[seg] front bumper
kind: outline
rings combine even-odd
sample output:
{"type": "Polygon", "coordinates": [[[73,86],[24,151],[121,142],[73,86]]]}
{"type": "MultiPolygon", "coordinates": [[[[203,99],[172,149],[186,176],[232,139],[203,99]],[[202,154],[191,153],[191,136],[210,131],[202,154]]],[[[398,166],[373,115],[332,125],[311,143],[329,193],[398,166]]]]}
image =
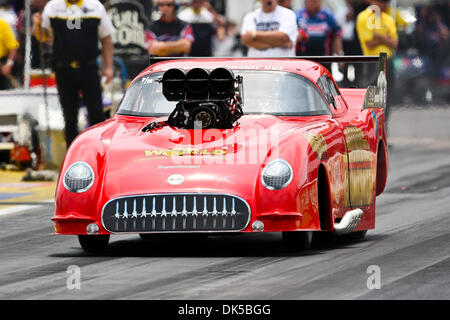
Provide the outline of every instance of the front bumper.
{"type": "Polygon", "coordinates": [[[99,226],[99,234],[134,234],[157,233],[219,233],[258,232],[307,231],[320,230],[318,213],[313,210],[314,206],[304,206],[302,212],[275,210],[267,212],[256,212],[255,204],[238,196],[226,194],[198,193],[182,193],[178,194],[152,194],[121,197],[110,200],[101,208],[95,218],[73,212],[63,216],[55,216],[52,220],[55,224],[55,234],[65,234],[80,235],[87,234],[86,227],[93,222],[99,226]],[[251,227],[257,221],[264,223],[264,230],[255,230],[251,227]]]}

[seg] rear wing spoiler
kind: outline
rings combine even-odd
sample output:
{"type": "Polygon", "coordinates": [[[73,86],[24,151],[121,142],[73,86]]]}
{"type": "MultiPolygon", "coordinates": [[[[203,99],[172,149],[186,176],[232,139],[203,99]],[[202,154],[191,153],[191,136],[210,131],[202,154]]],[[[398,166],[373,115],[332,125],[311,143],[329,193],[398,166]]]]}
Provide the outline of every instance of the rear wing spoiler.
{"type": "MultiPolygon", "coordinates": [[[[386,109],[387,82],[386,78],[387,66],[387,54],[381,52],[379,56],[307,56],[285,57],[272,57],[268,59],[297,59],[314,61],[321,64],[338,63],[378,63],[378,70],[379,74],[377,84],[376,86],[368,86],[363,106],[363,109],[374,108],[386,109]]],[[[160,57],[150,56],[150,65],[161,62],[175,60],[198,59],[267,59],[269,58],[247,57],[235,57],[237,58],[229,57],[160,57]]]]}

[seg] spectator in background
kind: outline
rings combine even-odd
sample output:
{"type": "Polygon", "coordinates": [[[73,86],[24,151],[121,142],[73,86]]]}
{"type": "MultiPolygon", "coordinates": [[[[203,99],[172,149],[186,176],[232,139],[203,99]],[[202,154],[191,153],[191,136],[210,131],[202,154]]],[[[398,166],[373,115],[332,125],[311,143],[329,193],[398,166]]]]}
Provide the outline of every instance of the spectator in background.
{"type": "Polygon", "coordinates": [[[295,12],[278,5],[276,0],[263,0],[261,8],[247,14],[244,19],[241,32],[241,36],[243,44],[249,47],[248,57],[290,57],[295,56],[295,47],[298,33],[295,12]]]}
{"type": "Polygon", "coordinates": [[[342,40],[341,36],[342,32],[333,15],[329,10],[322,9],[322,0],[305,0],[305,8],[297,12],[297,20],[299,29],[299,33],[302,37],[298,39],[300,44],[297,49],[297,55],[310,56],[328,56],[333,54],[342,55],[344,54],[342,40]]]}
{"type": "Polygon", "coordinates": [[[207,57],[212,56],[213,44],[213,39],[216,34],[216,30],[217,26],[224,27],[226,23],[224,18],[216,12],[208,1],[200,0],[192,0],[191,5],[179,13],[178,18],[190,24],[193,29],[193,34],[196,41],[193,43],[190,55],[194,57],[207,57]]]}
{"type": "MultiPolygon", "coordinates": [[[[398,46],[398,36],[395,21],[387,12],[390,0],[372,0],[370,6],[358,15],[356,25],[358,35],[364,55],[378,55],[383,52],[387,53],[388,59],[386,76],[388,85],[386,119],[386,126],[387,126],[391,109],[391,105],[393,96],[393,91],[395,87],[394,81],[395,81],[393,69],[392,58],[398,46]],[[374,10],[377,6],[380,9],[374,10]]],[[[364,67],[366,71],[362,79],[369,79],[368,85],[374,85],[378,76],[378,71],[368,65],[364,67]]]]}
{"type": "Polygon", "coordinates": [[[292,9],[292,4],[293,0],[278,0],[278,4],[283,7],[289,9],[293,10],[292,9]]]}
{"type": "Polygon", "coordinates": [[[15,36],[17,36],[16,28],[18,19],[17,15],[13,7],[12,6],[13,1],[11,0],[0,0],[0,18],[2,19],[9,24],[15,36]]]}
{"type": "Polygon", "coordinates": [[[419,51],[423,55],[429,58],[432,66],[431,76],[435,78],[439,78],[441,71],[443,65],[448,56],[449,48],[448,44],[449,34],[448,27],[443,23],[437,7],[424,7],[421,13],[421,17],[416,28],[416,37],[419,51]]]}
{"type": "Polygon", "coordinates": [[[227,3],[230,0],[210,0],[209,2],[217,13],[223,16],[225,16],[226,15],[227,3]]]}
{"type": "MultiPolygon", "coordinates": [[[[346,5],[336,12],[336,19],[337,23],[341,26],[342,30],[342,34],[343,50],[346,55],[361,55],[362,52],[358,37],[356,33],[356,13],[355,0],[347,0],[346,5]]],[[[349,64],[345,64],[343,71],[344,76],[342,84],[343,87],[350,85],[350,82],[348,74],[349,72],[349,64]]],[[[356,74],[361,74],[361,64],[352,64],[356,74]]],[[[355,86],[359,86],[357,82],[355,86]]]]}
{"type": "Polygon", "coordinates": [[[47,3],[42,14],[36,12],[33,16],[33,33],[39,41],[46,41],[50,38],[53,39],[53,65],[56,77],[59,98],[65,122],[65,137],[67,146],[70,146],[78,134],[78,117],[81,91],[84,103],[88,111],[89,124],[93,125],[106,120],[103,110],[101,81],[96,58],[102,53],[102,68],[101,73],[107,84],[113,79],[113,46],[111,36],[115,30],[109,17],[103,5],[97,0],[84,0],[80,2],[76,0],[52,0],[47,3]],[[99,42],[103,48],[100,53],[99,42]],[[72,16],[72,21],[66,18],[72,16]]]}
{"type": "Polygon", "coordinates": [[[448,26],[450,26],[450,2],[447,1],[446,3],[442,3],[442,18],[444,23],[448,26]]]}
{"type": "Polygon", "coordinates": [[[219,57],[237,57],[242,56],[242,53],[240,45],[239,33],[237,27],[236,23],[232,22],[228,22],[226,26],[223,30],[219,29],[218,32],[224,32],[224,34],[220,36],[217,36],[214,42],[214,56],[219,57]]]}
{"type": "Polygon", "coordinates": [[[0,90],[10,89],[12,84],[11,81],[13,80],[11,74],[15,61],[16,54],[18,49],[19,45],[10,26],[7,22],[0,18],[0,67],[1,65],[0,74],[0,90]]]}
{"type": "Polygon", "coordinates": [[[382,52],[387,53],[388,57],[391,58],[398,46],[398,36],[395,22],[391,16],[386,11],[390,0],[371,0],[372,5],[358,15],[356,25],[357,30],[361,45],[364,55],[378,55],[382,52]],[[380,17],[373,16],[379,13],[374,11],[372,6],[379,7],[380,9],[380,17]]]}
{"type": "MultiPolygon", "coordinates": [[[[41,64],[42,62],[45,68],[50,68],[50,59],[46,58],[51,55],[51,43],[42,43],[43,57],[45,60],[41,62],[41,57],[40,53],[41,47],[38,40],[32,34],[31,41],[31,68],[36,69],[41,68],[41,64]]],[[[16,65],[20,65],[19,72],[23,72],[23,68],[25,60],[25,49],[26,35],[25,20],[26,18],[24,9],[21,9],[18,14],[17,33],[17,37],[20,44],[21,49],[16,60],[16,65]]],[[[48,0],[30,0],[30,6],[31,16],[37,12],[42,12],[48,0]]]]}
{"type": "Polygon", "coordinates": [[[176,13],[178,5],[175,0],[158,0],[157,7],[161,14],[161,18],[158,20],[153,22],[150,28],[150,30],[146,31],[146,43],[148,51],[151,55],[162,56],[179,56],[188,55],[191,51],[192,43],[194,42],[194,38],[192,28],[189,24],[177,18],[176,13]]]}

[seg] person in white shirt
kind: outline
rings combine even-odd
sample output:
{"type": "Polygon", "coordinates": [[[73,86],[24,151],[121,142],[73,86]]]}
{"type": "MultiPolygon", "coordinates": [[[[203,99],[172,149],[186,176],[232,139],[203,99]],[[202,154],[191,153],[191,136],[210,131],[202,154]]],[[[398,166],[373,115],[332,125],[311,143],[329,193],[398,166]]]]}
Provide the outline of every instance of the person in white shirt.
{"type": "Polygon", "coordinates": [[[295,56],[295,49],[298,32],[296,15],[293,11],[278,5],[277,0],[263,0],[261,8],[247,14],[244,18],[241,33],[242,42],[249,48],[248,57],[291,57],[295,56]]]}

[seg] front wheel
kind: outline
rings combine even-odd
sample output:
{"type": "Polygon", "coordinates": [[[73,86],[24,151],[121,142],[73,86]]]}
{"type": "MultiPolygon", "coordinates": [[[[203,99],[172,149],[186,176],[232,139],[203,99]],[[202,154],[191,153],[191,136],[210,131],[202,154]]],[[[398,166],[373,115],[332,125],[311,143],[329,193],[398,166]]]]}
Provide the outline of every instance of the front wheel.
{"type": "Polygon", "coordinates": [[[313,236],[313,231],[297,231],[293,232],[282,232],[283,240],[289,247],[290,248],[294,250],[306,250],[310,248],[312,242],[313,236]]]}
{"type": "Polygon", "coordinates": [[[108,235],[80,235],[78,236],[79,242],[80,244],[83,249],[84,250],[88,252],[94,252],[96,253],[101,252],[107,249],[109,242],[110,236],[108,235]]]}

